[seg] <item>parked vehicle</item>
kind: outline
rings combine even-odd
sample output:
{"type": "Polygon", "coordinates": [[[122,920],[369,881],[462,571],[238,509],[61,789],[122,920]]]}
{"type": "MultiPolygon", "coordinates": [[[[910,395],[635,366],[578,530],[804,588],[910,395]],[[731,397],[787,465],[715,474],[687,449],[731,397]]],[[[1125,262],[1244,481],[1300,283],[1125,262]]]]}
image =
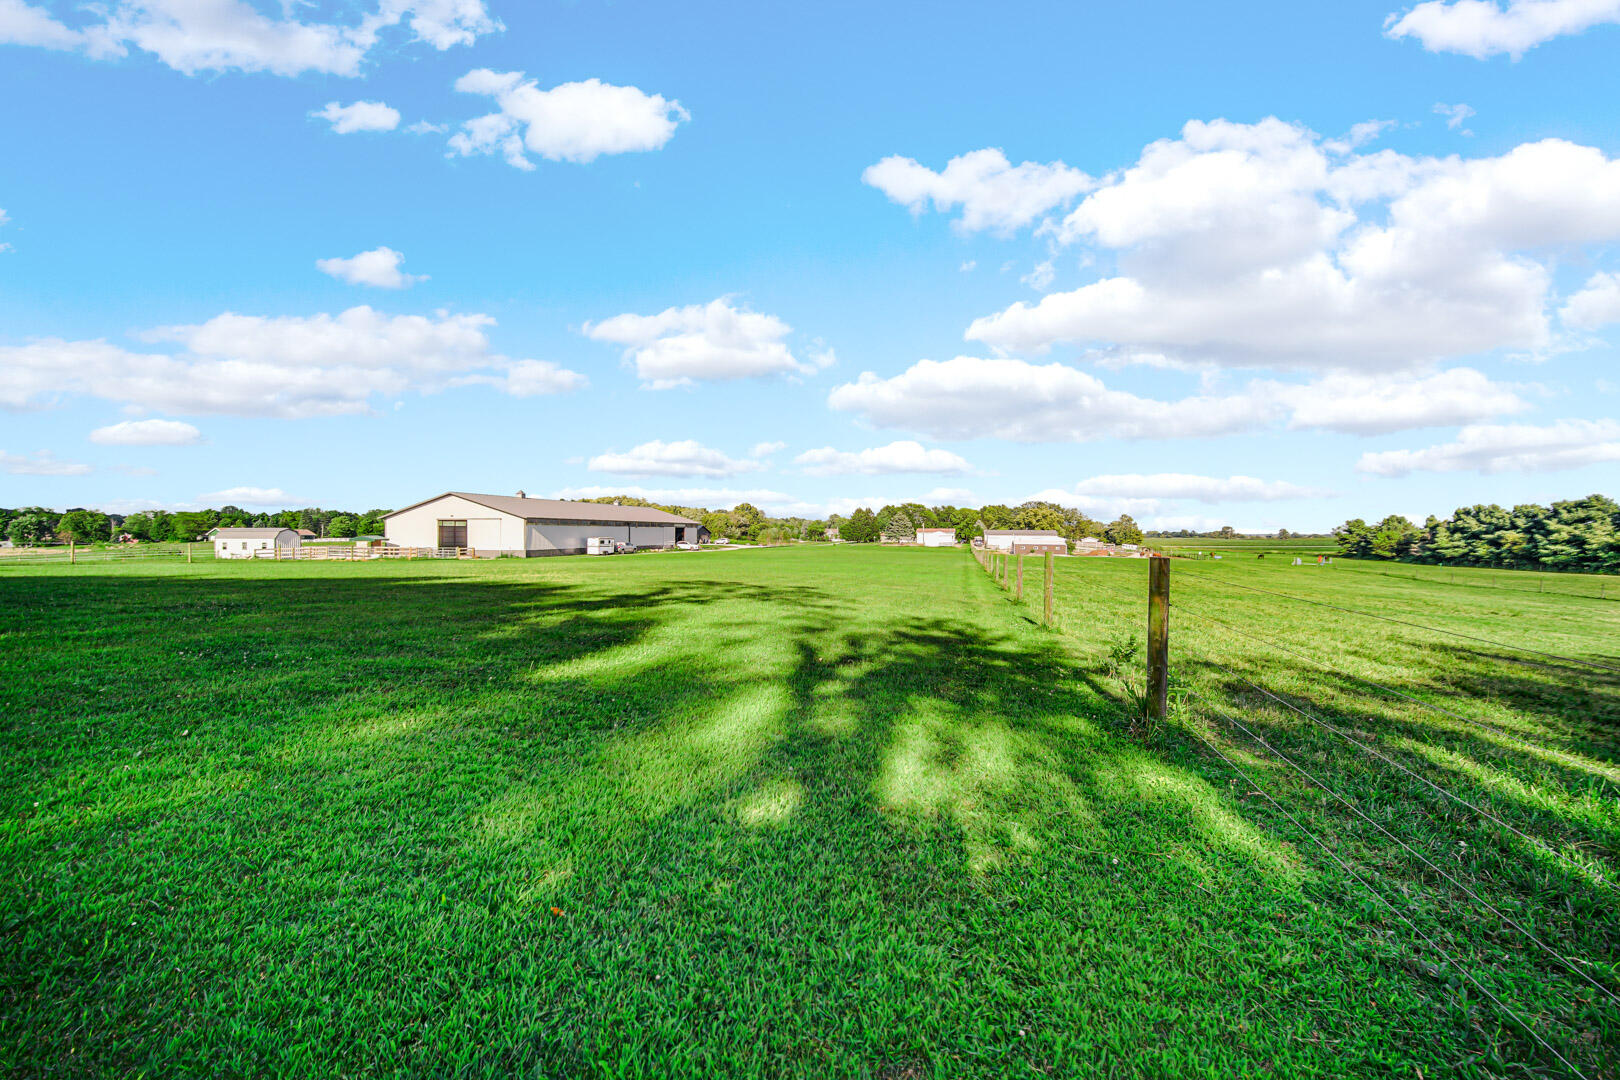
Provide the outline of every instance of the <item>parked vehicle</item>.
{"type": "Polygon", "coordinates": [[[692,551],[698,550],[698,545],[687,541],[679,541],[675,544],[675,548],[679,550],[692,551]]]}
{"type": "Polygon", "coordinates": [[[622,542],[610,537],[591,537],[586,539],[586,554],[591,555],[610,555],[619,553],[622,542]]]}

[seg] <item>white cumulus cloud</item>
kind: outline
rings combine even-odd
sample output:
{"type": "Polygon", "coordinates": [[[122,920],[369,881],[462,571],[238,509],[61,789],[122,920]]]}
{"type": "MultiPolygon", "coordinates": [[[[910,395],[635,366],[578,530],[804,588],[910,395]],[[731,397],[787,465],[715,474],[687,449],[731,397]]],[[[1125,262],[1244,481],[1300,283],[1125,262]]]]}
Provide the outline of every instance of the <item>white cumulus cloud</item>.
{"type": "Polygon", "coordinates": [[[200,441],[201,433],[194,425],[180,421],[156,419],[127,421],[95,429],[89,436],[90,442],[107,445],[152,446],[182,446],[195,444],[200,441]]]}
{"type": "Polygon", "coordinates": [[[1507,472],[1539,472],[1571,469],[1598,463],[1620,461],[1620,422],[1611,419],[1593,420],[1566,419],[1547,425],[1474,425],[1463,428],[1453,442],[1416,450],[1399,450],[1364,453],[1356,467],[1360,472],[1387,477],[1402,477],[1418,471],[1441,472],[1472,471],[1489,474],[1507,472]]]}
{"type": "Polygon", "coordinates": [[[1317,429],[1364,434],[1464,423],[1523,410],[1527,406],[1514,387],[1493,382],[1475,369],[1457,368],[1429,373],[1374,376],[1334,371],[1305,384],[1256,379],[1229,393],[1208,392],[1173,400],[1159,400],[1109,388],[1096,375],[1059,363],[1036,364],[1017,358],[960,356],[948,361],[922,360],[888,379],[866,371],[854,382],[835,387],[828,398],[831,408],[857,413],[874,426],[918,431],[939,439],[1000,438],[1023,442],[1079,442],[1108,437],[1129,438],[1201,437],[1260,431],[1285,423],[1292,429],[1317,429]]]}
{"type": "Polygon", "coordinates": [[[35,46],[58,50],[73,50],[86,47],[87,43],[84,33],[57,20],[44,8],[27,3],[23,0],[0,0],[0,43],[35,46]]]}
{"type": "Polygon", "coordinates": [[[534,169],[529,152],[548,160],[587,163],[602,155],[660,149],[690,115],[678,102],[628,86],[616,86],[594,78],[542,90],[521,72],[499,72],[478,68],[461,77],[455,85],[457,91],[494,97],[500,111],[467,121],[448,143],[454,152],[463,156],[500,152],[508,163],[520,169],[534,169]]]}
{"type": "Polygon", "coordinates": [[[1620,321],[1620,274],[1600,272],[1592,276],[1560,309],[1560,318],[1565,325],[1578,329],[1591,330],[1620,321]]]}
{"type": "Polygon", "coordinates": [[[198,496],[199,503],[206,505],[233,505],[245,507],[270,507],[283,508],[306,501],[295,498],[279,488],[268,488],[248,486],[237,486],[214,492],[205,493],[198,496]]]}
{"type": "Polygon", "coordinates": [[[301,21],[288,15],[288,5],[275,5],[270,13],[245,0],[121,0],[105,5],[81,5],[72,24],[54,18],[46,8],[19,0],[0,0],[0,41],[61,50],[81,51],[94,58],[125,56],[131,47],[151,54],[170,67],[185,74],[233,70],[290,76],[311,72],[355,77],[384,31],[403,24],[410,28],[412,38],[442,50],[501,28],[484,7],[483,0],[382,0],[375,9],[346,24],[301,21]]]}
{"type": "Polygon", "coordinates": [[[1155,142],[1133,166],[1111,175],[1048,232],[1057,243],[1079,245],[1114,265],[1109,276],[974,320],[966,337],[1004,350],[1040,350],[1064,342],[1162,354],[1171,359],[1224,365],[1397,371],[1491,350],[1543,351],[1552,343],[1548,312],[1552,257],[1574,248],[1599,254],[1620,236],[1620,163],[1597,149],[1557,139],[1528,143],[1493,158],[1414,158],[1387,150],[1366,154],[1338,151],[1302,127],[1271,119],[1254,124],[1190,121],[1178,139],[1155,142]]]}
{"type": "Polygon", "coordinates": [[[990,437],[1022,442],[1078,442],[1107,437],[1138,438],[1229,434],[1250,428],[1270,417],[1272,406],[1245,396],[1200,396],[1169,403],[1109,389],[1096,376],[1059,363],[1039,365],[1013,358],[960,356],[947,361],[921,360],[900,374],[886,379],[867,371],[854,382],[838,386],[828,395],[831,408],[857,413],[876,426],[916,430],[941,439],[990,437]]]}
{"type": "Polygon", "coordinates": [[[668,442],[652,440],[621,453],[610,452],[591,457],[586,466],[592,471],[630,475],[723,478],[762,467],[755,461],[733,459],[722,452],[692,440],[668,442]]]}
{"type": "Polygon", "coordinates": [[[316,266],[322,272],[351,284],[367,285],[382,288],[399,289],[427,279],[427,275],[405,274],[400,268],[403,258],[402,253],[384,246],[346,258],[325,258],[317,260],[316,266]]]}
{"type": "Polygon", "coordinates": [[[1386,34],[1393,38],[1416,38],[1427,51],[1460,53],[1480,59],[1506,53],[1516,60],[1530,49],[1556,37],[1577,34],[1600,24],[1620,22],[1620,0],[1470,0],[1426,0],[1402,14],[1392,14],[1386,21],[1386,34]]]}
{"type": "MultiPolygon", "coordinates": [[[[1433,107],[1433,112],[1445,118],[1448,129],[1456,130],[1471,117],[1475,115],[1475,111],[1471,106],[1462,103],[1454,104],[1436,103],[1433,107]]],[[[1472,134],[1465,130],[1463,134],[1472,134]]]]}
{"type": "Polygon", "coordinates": [[[1523,411],[1529,407],[1515,387],[1495,382],[1473,368],[1459,367],[1428,374],[1363,375],[1336,371],[1303,385],[1270,384],[1271,393],[1290,410],[1288,428],[1329,430],[1357,434],[1376,434],[1426,427],[1450,426],[1523,411]]]}
{"type": "Polygon", "coordinates": [[[307,22],[291,16],[297,5],[285,3],[252,3],[247,0],[122,0],[77,6],[72,24],[57,19],[45,7],[20,0],[0,0],[0,41],[84,53],[94,58],[123,56],[132,48],[151,54],[170,67],[185,74],[226,71],[263,72],[292,77],[306,72],[352,77],[362,74],[364,61],[386,32],[403,25],[410,29],[410,38],[440,50],[472,43],[478,36],[503,29],[479,0],[383,0],[348,23],[307,22]]]}
{"type": "Polygon", "coordinates": [[[589,383],[585,376],[550,361],[524,359],[505,363],[503,372],[493,385],[511,396],[523,398],[560,393],[584,388],[589,383]]]}
{"type": "Polygon", "coordinates": [[[829,447],[809,450],[797,456],[794,461],[806,474],[820,476],[853,475],[881,475],[906,473],[955,474],[973,473],[973,467],[957,454],[937,448],[927,448],[914,441],[897,441],[884,446],[854,451],[842,451],[829,447]]]}
{"type": "Polygon", "coordinates": [[[0,450],[0,470],[15,475],[56,476],[74,476],[90,474],[92,467],[87,464],[59,461],[50,450],[40,450],[30,454],[15,454],[0,450]]]}
{"type": "Polygon", "coordinates": [[[1233,501],[1272,501],[1313,497],[1329,494],[1320,489],[1306,487],[1283,481],[1268,481],[1246,476],[1215,477],[1191,474],[1161,473],[1157,474],[1116,474],[1091,477],[1077,484],[1073,490],[1079,495],[1182,500],[1187,499],[1210,503],[1233,501]]]}
{"type": "Polygon", "coordinates": [[[831,359],[830,351],[800,362],[784,341],[793,328],[778,317],[734,306],[727,296],[706,304],[672,307],[654,315],[624,314],[583,325],[582,332],[591,339],[620,345],[643,383],[653,389],[665,389],[703,380],[723,380],[779,374],[810,374],[817,370],[823,358],[831,359]]]}
{"type": "Polygon", "coordinates": [[[310,116],[328,121],[334,133],[343,134],[365,131],[393,131],[400,123],[400,112],[380,101],[357,101],[348,105],[341,105],[335,100],[328,103],[323,109],[312,112],[310,116]]]}
{"type": "Polygon", "coordinates": [[[202,323],[155,328],[142,336],[149,342],[177,345],[175,352],[138,352],[103,341],[37,340],[21,346],[0,346],[0,407],[21,409],[49,404],[67,395],[85,395],[145,409],[172,413],[294,417],[359,414],[371,411],[377,399],[396,399],[408,391],[429,392],[480,382],[517,395],[571,389],[584,384],[584,377],[543,361],[513,360],[491,350],[486,331],[495,321],[484,314],[388,315],[363,305],[332,315],[266,317],[226,313],[202,323]]]}
{"type": "Polygon", "coordinates": [[[918,215],[930,206],[944,214],[960,207],[959,227],[966,232],[989,230],[1006,233],[1027,225],[1095,185],[1092,177],[1059,161],[1047,164],[1026,161],[1014,167],[1000,148],[985,148],[954,157],[937,173],[913,159],[896,155],[887,157],[863,171],[862,180],[918,215]]]}

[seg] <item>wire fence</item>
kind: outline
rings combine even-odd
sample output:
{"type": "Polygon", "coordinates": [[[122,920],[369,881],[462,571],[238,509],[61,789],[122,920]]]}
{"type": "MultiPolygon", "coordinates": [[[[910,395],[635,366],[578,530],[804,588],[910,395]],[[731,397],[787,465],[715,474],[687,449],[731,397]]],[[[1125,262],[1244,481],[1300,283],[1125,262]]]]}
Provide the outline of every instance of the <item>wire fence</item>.
{"type": "Polygon", "coordinates": [[[78,545],[60,545],[0,548],[0,566],[25,566],[60,563],[64,564],[121,562],[148,559],[172,561],[197,561],[215,558],[214,545],[206,543],[188,543],[171,542],[100,546],[78,545]]]}
{"type": "Polygon", "coordinates": [[[1612,601],[1620,601],[1620,587],[1606,575],[1545,570],[1522,570],[1476,567],[1456,567],[1417,563],[1382,563],[1336,557],[1333,565],[1335,572],[1383,577],[1429,585],[1445,585],[1460,588],[1612,601]],[[1497,575],[1509,575],[1505,580],[1497,575]]]}
{"type": "Polygon", "coordinates": [[[0,549],[0,567],[21,567],[45,565],[91,565],[143,561],[193,563],[207,561],[303,561],[362,562],[383,559],[463,559],[480,557],[476,549],[462,548],[402,547],[393,545],[357,543],[311,543],[297,547],[275,546],[218,551],[212,542],[96,546],[62,545],[0,549]]]}
{"type": "MultiPolygon", "coordinates": [[[[1165,731],[1184,733],[1244,781],[1346,875],[1346,888],[1367,893],[1523,1035],[1528,1054],[1572,1076],[1613,1075],[1620,1062],[1612,1048],[1594,1049],[1591,1030],[1613,1032],[1620,1019],[1617,889],[1608,846],[1620,821],[1620,766],[1615,765],[1613,737],[1620,720],[1620,667],[1608,657],[1582,656],[1432,624],[1388,607],[1379,611],[1235,580],[1209,565],[1176,576],[1193,598],[1167,605],[1177,621],[1165,731]],[[1534,693],[1572,695],[1578,717],[1538,721],[1520,714],[1534,693]],[[1503,679],[1502,666],[1526,670],[1524,693],[1497,701],[1477,691],[1503,679]],[[1454,658],[1450,670],[1435,670],[1446,640],[1489,646],[1454,658]],[[1591,813],[1571,824],[1546,809],[1566,804],[1591,813]],[[1599,914],[1600,926],[1574,919],[1576,901],[1599,914]],[[1268,634],[1238,623],[1266,623],[1268,634]]],[[[1058,585],[1057,613],[1043,620],[1118,679],[1128,709],[1152,708],[1151,696],[1138,691],[1136,638],[1149,599],[1138,569],[1067,567],[1058,585]]],[[[1006,564],[974,554],[999,585],[1014,591],[1006,564]]]]}

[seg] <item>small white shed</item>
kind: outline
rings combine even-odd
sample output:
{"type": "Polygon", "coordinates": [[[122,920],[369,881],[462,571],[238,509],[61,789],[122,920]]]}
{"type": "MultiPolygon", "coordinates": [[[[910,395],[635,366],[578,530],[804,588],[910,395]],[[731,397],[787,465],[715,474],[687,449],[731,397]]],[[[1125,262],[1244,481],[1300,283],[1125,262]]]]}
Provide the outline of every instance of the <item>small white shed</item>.
{"type": "Polygon", "coordinates": [[[301,547],[301,539],[297,531],[286,528],[221,527],[211,531],[207,537],[213,541],[216,558],[257,558],[259,552],[269,553],[264,557],[295,552],[301,547]]]}
{"type": "Polygon", "coordinates": [[[924,547],[933,547],[954,546],[956,542],[955,528],[919,528],[916,533],[917,542],[924,547]]]}

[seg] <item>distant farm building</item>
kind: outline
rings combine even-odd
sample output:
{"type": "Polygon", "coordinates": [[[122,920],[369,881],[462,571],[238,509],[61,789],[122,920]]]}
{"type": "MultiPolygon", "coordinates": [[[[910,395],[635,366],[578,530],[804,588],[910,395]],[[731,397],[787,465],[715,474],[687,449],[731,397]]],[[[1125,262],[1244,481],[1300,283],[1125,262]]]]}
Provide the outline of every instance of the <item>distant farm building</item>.
{"type": "Polygon", "coordinates": [[[700,543],[708,532],[696,521],[652,508],[535,498],[459,492],[447,492],[384,516],[387,541],[393,547],[423,549],[466,549],[480,556],[512,555],[530,557],[585,553],[590,538],[610,537],[638,548],[672,548],[678,543],[700,543]]]}
{"type": "Polygon", "coordinates": [[[258,552],[267,552],[269,557],[284,554],[292,555],[299,549],[302,541],[298,531],[286,528],[264,527],[222,527],[211,530],[206,537],[213,541],[216,558],[241,558],[250,559],[260,557],[258,552]]]}
{"type": "Polygon", "coordinates": [[[1056,554],[1068,554],[1068,543],[1061,534],[1052,530],[1011,529],[1003,530],[991,529],[985,531],[985,544],[987,548],[1018,554],[1041,553],[1050,551],[1056,554]]]}
{"type": "Polygon", "coordinates": [[[954,528],[921,528],[916,531],[916,542],[925,547],[933,547],[954,546],[956,542],[955,532],[954,528]]]}

